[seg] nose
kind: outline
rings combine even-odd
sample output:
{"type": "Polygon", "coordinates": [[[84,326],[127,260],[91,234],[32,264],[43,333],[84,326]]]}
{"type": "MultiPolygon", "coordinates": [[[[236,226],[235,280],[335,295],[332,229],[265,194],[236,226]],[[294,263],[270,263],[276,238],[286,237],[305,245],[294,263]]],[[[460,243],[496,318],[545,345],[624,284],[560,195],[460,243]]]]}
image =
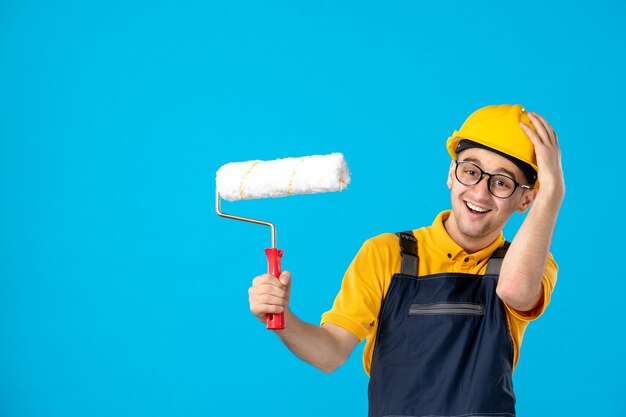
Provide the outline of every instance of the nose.
{"type": "Polygon", "coordinates": [[[490,176],[484,173],[482,177],[479,181],[473,188],[473,190],[481,195],[486,195],[490,197],[491,193],[489,190],[489,186],[490,176]]]}

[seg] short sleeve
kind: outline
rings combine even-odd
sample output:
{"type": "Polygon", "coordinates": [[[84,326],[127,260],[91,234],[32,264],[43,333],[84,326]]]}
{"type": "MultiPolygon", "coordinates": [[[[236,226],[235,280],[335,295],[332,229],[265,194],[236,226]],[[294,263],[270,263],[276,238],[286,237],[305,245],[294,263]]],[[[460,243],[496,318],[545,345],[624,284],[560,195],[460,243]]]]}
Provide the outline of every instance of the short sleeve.
{"type": "Polygon", "coordinates": [[[384,269],[390,267],[395,260],[390,261],[388,251],[384,250],[385,242],[392,242],[397,247],[397,238],[393,235],[382,235],[365,242],[351,263],[344,276],[340,290],[335,299],[332,309],[322,315],[321,324],[330,323],[337,325],[351,332],[361,341],[369,335],[375,325],[387,285],[385,280],[389,280],[392,274],[384,269]]]}

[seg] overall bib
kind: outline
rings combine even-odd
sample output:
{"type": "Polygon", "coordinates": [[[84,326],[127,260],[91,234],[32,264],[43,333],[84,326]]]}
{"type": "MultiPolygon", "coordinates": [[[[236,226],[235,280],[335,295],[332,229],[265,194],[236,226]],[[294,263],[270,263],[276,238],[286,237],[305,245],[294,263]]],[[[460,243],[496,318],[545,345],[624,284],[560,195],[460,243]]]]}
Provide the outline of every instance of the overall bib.
{"type": "Polygon", "coordinates": [[[496,290],[500,268],[508,244],[494,252],[488,263],[486,274],[444,273],[417,277],[418,266],[417,241],[411,232],[398,233],[402,255],[402,273],[394,275],[382,306],[370,373],[369,394],[369,417],[392,416],[396,417],[471,416],[507,417],[515,416],[515,398],[512,384],[513,348],[504,305],[497,295],[496,290]]]}

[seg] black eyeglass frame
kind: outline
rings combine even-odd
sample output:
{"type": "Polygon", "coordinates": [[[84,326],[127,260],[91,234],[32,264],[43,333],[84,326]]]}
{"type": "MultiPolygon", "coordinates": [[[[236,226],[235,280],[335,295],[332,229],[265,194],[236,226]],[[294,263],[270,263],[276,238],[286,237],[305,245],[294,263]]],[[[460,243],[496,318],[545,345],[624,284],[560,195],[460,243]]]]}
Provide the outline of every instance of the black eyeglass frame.
{"type": "Polygon", "coordinates": [[[482,169],[472,161],[459,160],[455,160],[456,164],[455,173],[456,180],[463,185],[470,187],[478,185],[482,180],[485,175],[488,177],[487,186],[489,192],[495,197],[501,199],[506,199],[510,198],[514,194],[518,187],[524,189],[532,189],[533,187],[529,185],[519,183],[514,179],[507,175],[501,174],[492,174],[487,172],[482,169]],[[511,180],[515,185],[509,196],[505,197],[501,197],[495,194],[491,189],[491,178],[495,176],[499,176],[507,178],[511,180]],[[477,168],[481,175],[478,179],[474,184],[466,184],[459,179],[458,173],[459,166],[464,163],[470,164],[477,168]]]}

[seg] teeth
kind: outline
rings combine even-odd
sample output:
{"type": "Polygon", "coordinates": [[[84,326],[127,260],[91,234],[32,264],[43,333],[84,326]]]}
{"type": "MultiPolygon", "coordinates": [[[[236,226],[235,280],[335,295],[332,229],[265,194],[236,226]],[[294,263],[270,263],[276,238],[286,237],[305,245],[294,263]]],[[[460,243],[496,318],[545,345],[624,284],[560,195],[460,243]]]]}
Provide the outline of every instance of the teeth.
{"type": "Polygon", "coordinates": [[[471,210],[483,213],[488,211],[490,210],[476,206],[468,202],[466,204],[471,210]]]}

